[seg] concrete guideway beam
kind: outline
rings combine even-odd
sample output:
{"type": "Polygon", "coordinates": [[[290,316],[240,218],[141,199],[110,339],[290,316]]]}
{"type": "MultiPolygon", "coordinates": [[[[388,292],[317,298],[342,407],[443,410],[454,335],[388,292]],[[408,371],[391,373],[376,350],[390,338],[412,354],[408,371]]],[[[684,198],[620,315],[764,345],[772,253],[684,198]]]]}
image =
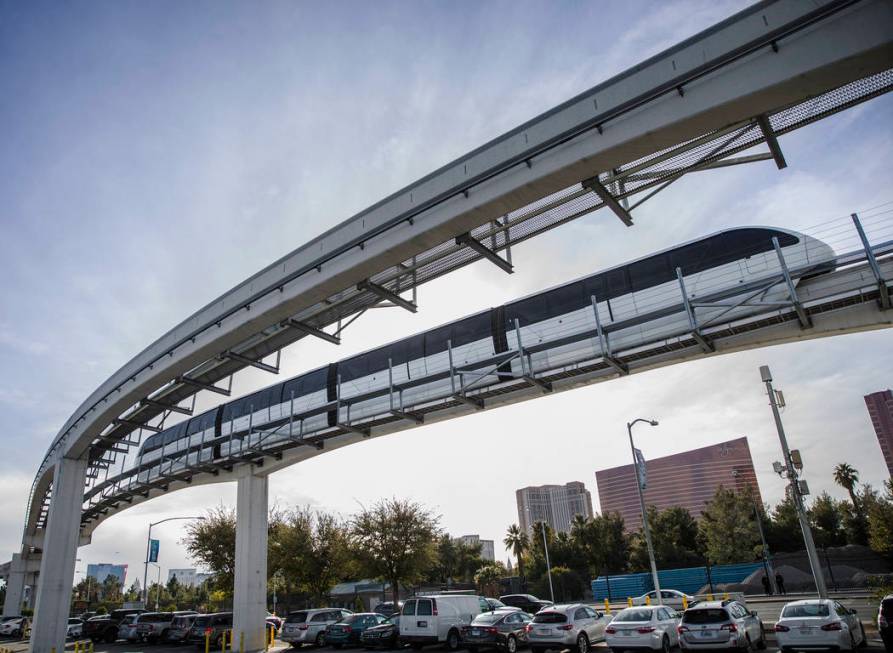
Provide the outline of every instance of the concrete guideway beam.
{"type": "Polygon", "coordinates": [[[64,651],[76,557],[79,539],[83,490],[86,477],[87,458],[75,459],[62,457],[56,462],[52,496],[46,528],[45,542],[38,579],[36,608],[33,622],[30,653],[49,653],[53,650],[64,651]]]}
{"type": "Polygon", "coordinates": [[[244,645],[244,651],[251,653],[265,650],[266,629],[265,625],[266,609],[268,521],[268,477],[254,474],[249,465],[237,482],[237,510],[233,631],[234,647],[244,645]]]}
{"type": "Polygon", "coordinates": [[[12,558],[8,576],[6,580],[6,591],[5,600],[3,608],[3,617],[10,617],[20,615],[24,596],[26,565],[26,561],[20,553],[15,553],[12,558]]]}

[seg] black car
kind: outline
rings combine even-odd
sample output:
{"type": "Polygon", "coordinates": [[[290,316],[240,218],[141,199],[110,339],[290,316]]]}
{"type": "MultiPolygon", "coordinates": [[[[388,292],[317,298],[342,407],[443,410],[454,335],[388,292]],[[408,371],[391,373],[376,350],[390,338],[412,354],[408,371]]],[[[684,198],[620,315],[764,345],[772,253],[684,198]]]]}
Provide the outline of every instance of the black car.
{"type": "Polygon", "coordinates": [[[888,653],[893,653],[893,594],[889,594],[882,599],[879,606],[878,615],[878,630],[884,645],[885,649],[888,653]]]}
{"type": "Polygon", "coordinates": [[[145,612],[140,609],[119,609],[112,611],[108,616],[90,618],[84,625],[83,636],[89,638],[96,643],[103,641],[107,643],[114,643],[118,638],[118,630],[124,618],[132,614],[145,612]]]}
{"type": "Polygon", "coordinates": [[[505,605],[519,608],[523,611],[532,615],[536,614],[540,610],[546,607],[553,605],[552,601],[541,600],[534,596],[529,594],[513,594],[509,595],[501,596],[500,599],[505,605]]]}
{"type": "Polygon", "coordinates": [[[480,614],[474,618],[470,625],[463,626],[461,636],[464,647],[471,653],[475,653],[478,649],[488,647],[498,648],[504,650],[508,653],[515,653],[519,647],[526,647],[528,642],[527,626],[533,618],[525,612],[509,608],[480,614]]]}
{"type": "Polygon", "coordinates": [[[399,624],[400,614],[398,613],[388,618],[386,621],[376,626],[370,627],[363,631],[360,637],[360,642],[366,649],[377,648],[392,649],[398,647],[399,631],[399,624]]]}

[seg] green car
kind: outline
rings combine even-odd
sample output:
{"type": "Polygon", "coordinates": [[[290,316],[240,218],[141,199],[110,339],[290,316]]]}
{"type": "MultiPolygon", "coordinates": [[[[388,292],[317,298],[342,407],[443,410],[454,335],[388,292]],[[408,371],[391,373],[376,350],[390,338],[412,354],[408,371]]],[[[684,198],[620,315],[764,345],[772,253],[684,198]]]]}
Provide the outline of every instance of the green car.
{"type": "Polygon", "coordinates": [[[362,634],[365,630],[379,625],[386,621],[386,617],[376,613],[355,613],[328,627],[325,634],[325,643],[336,649],[346,645],[356,645],[360,644],[362,634]]]}

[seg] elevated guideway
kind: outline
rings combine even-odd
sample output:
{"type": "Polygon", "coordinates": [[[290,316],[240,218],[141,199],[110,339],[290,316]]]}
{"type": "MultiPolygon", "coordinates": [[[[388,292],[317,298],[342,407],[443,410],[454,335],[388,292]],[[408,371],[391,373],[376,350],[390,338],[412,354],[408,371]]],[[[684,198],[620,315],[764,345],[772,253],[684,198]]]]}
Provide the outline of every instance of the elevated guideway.
{"type": "MultiPolygon", "coordinates": [[[[192,315],[131,360],[84,401],[58,433],[36,475],[29,502],[21,555],[34,561],[52,541],[65,542],[63,564],[53,569],[52,584],[63,590],[74,559],[67,548],[83,541],[98,522],[119,507],[89,505],[82,533],[75,515],[52,528],[52,514],[65,515],[80,507],[76,491],[64,508],[53,491],[71,473],[85,480],[90,502],[109,488],[109,480],[123,475],[128,456],[147,434],[179,415],[191,413],[197,391],[229,396],[233,374],[249,366],[276,373],[281,349],[307,336],[338,342],[347,327],[372,306],[389,305],[417,311],[417,286],[483,258],[509,272],[513,265],[511,246],[603,207],[630,226],[638,206],[684,175],[766,159],[787,166],[779,137],[886,92],[893,86],[893,5],[886,0],[778,0],[761,2],[531,120],[388,197],[289,254],[192,315]]],[[[231,474],[251,475],[257,466],[248,460],[229,471],[195,475],[188,480],[197,483],[231,474]]],[[[38,632],[68,609],[57,596],[34,628],[38,632]]],[[[47,649],[59,632],[35,639],[35,650],[47,649]]],[[[280,464],[298,461],[282,452],[280,464]]]]}

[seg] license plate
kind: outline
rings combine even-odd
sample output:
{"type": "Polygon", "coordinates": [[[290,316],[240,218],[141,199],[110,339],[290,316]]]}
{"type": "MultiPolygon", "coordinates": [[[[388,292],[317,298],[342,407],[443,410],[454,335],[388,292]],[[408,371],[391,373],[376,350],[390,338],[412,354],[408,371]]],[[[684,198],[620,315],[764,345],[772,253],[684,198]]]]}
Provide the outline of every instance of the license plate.
{"type": "Polygon", "coordinates": [[[475,636],[479,636],[480,634],[480,630],[477,628],[473,628],[471,632],[472,635],[475,636]]]}
{"type": "Polygon", "coordinates": [[[702,638],[712,638],[713,636],[712,632],[708,631],[700,631],[698,635],[702,638]]]}
{"type": "Polygon", "coordinates": [[[417,623],[417,627],[422,628],[424,628],[428,626],[428,625],[427,621],[418,621],[417,623]]]}
{"type": "Polygon", "coordinates": [[[630,636],[633,634],[632,631],[628,630],[621,630],[617,632],[622,636],[630,636]]]}
{"type": "Polygon", "coordinates": [[[812,630],[811,628],[800,628],[798,632],[802,635],[807,635],[811,634],[812,630]]]}
{"type": "Polygon", "coordinates": [[[536,633],[540,635],[547,635],[551,633],[551,629],[549,628],[536,628],[536,633]]]}

